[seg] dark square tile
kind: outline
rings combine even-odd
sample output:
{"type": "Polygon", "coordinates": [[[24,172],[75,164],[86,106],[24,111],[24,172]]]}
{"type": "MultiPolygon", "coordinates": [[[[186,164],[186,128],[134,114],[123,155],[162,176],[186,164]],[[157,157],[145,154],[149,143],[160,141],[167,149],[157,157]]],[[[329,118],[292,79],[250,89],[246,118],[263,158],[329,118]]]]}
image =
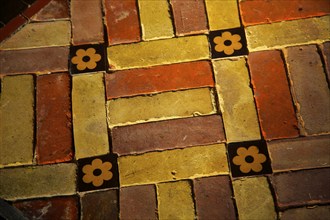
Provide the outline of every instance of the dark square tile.
{"type": "Polygon", "coordinates": [[[211,47],[212,54],[212,58],[232,57],[233,56],[247,55],[248,53],[246,38],[244,30],[244,28],[240,27],[242,28],[226,29],[227,30],[210,31],[209,36],[209,40],[211,47]]]}
{"type": "Polygon", "coordinates": [[[27,5],[19,0],[3,0],[1,1],[0,2],[0,21],[6,24],[11,20],[20,14],[27,6],[27,5]]]}
{"type": "Polygon", "coordinates": [[[105,71],[106,69],[106,53],[105,48],[103,44],[100,44],[96,45],[87,45],[71,46],[70,51],[70,73],[73,74],[90,72],[105,71]]]}
{"type": "Polygon", "coordinates": [[[228,144],[227,148],[229,157],[229,161],[232,175],[234,177],[250,176],[255,175],[268,174],[272,173],[271,165],[266,143],[267,142],[263,141],[252,141],[246,142],[232,143],[228,144]]]}
{"type": "Polygon", "coordinates": [[[78,191],[87,191],[101,189],[110,188],[114,188],[119,187],[119,177],[118,172],[117,155],[112,154],[110,155],[106,155],[89,158],[86,158],[78,160],[78,182],[77,180],[78,187],[78,191]]]}

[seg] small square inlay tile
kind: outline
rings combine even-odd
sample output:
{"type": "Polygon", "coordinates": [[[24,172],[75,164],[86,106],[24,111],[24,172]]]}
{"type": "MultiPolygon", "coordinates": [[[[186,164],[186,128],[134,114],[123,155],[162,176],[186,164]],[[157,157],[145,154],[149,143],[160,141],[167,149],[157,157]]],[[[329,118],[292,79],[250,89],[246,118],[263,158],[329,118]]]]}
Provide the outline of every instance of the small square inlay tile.
{"type": "Polygon", "coordinates": [[[229,160],[232,176],[235,177],[250,176],[255,175],[268,174],[272,173],[271,165],[266,143],[266,142],[262,140],[260,141],[254,141],[234,143],[229,143],[227,148],[228,150],[229,160]]]}
{"type": "Polygon", "coordinates": [[[78,191],[86,191],[99,189],[119,187],[119,177],[118,172],[117,155],[111,154],[113,155],[106,155],[89,158],[86,158],[78,160],[78,182],[77,180],[78,187],[78,191]]]}
{"type": "Polygon", "coordinates": [[[87,45],[71,46],[70,53],[70,70],[71,74],[83,73],[90,72],[105,71],[106,69],[106,55],[105,48],[103,44],[99,44],[97,45],[87,45]]]}
{"type": "Polygon", "coordinates": [[[212,54],[212,58],[232,57],[233,56],[247,55],[249,53],[248,52],[244,28],[235,28],[233,29],[222,30],[214,31],[210,31],[209,36],[209,40],[211,47],[212,54]]]}

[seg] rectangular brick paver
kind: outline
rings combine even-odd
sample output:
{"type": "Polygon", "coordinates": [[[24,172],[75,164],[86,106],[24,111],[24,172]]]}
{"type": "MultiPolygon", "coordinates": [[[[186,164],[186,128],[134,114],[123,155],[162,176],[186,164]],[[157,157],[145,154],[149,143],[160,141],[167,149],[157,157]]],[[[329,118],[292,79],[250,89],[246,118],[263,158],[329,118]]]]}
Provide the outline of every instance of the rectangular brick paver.
{"type": "Polygon", "coordinates": [[[215,176],[213,177],[207,177],[194,180],[194,193],[196,202],[196,206],[198,219],[202,220],[217,219],[231,220],[236,219],[236,216],[233,197],[233,193],[231,188],[231,184],[229,176],[215,176]]]}
{"type": "Polygon", "coordinates": [[[34,105],[35,101],[34,80],[32,75],[20,76],[8,76],[3,78],[2,85],[3,85],[1,93],[0,106],[0,165],[17,164],[31,164],[33,159],[34,137],[34,105]]]}
{"type": "Polygon", "coordinates": [[[322,49],[322,53],[325,63],[325,64],[327,75],[328,82],[330,82],[330,41],[323,43],[321,47],[322,49]]]}
{"type": "Polygon", "coordinates": [[[40,164],[69,161],[73,158],[73,146],[72,132],[71,109],[71,82],[69,74],[65,73],[54,74],[38,76],[36,82],[36,123],[37,127],[36,146],[37,162],[40,164]]]}
{"type": "Polygon", "coordinates": [[[181,181],[179,182],[158,184],[158,207],[159,219],[195,219],[194,202],[193,202],[191,185],[186,181],[181,181]]]}
{"type": "Polygon", "coordinates": [[[46,197],[50,195],[54,196],[63,195],[72,195],[76,193],[76,165],[71,163],[62,163],[62,164],[39,166],[4,169],[0,169],[0,177],[1,181],[0,194],[3,199],[11,200],[42,197],[46,197]]]}
{"type": "Polygon", "coordinates": [[[298,125],[292,100],[284,65],[280,51],[265,51],[263,52],[258,52],[250,53],[248,59],[253,87],[255,96],[260,123],[263,135],[267,139],[275,139],[291,137],[297,137],[299,134],[298,125]]]}
{"type": "Polygon", "coordinates": [[[136,44],[111,46],[107,48],[108,56],[108,61],[111,69],[116,70],[133,68],[146,67],[156,65],[175,63],[198,60],[207,59],[209,58],[209,50],[208,41],[206,36],[201,35],[199,36],[194,36],[177,38],[161,40],[146,42],[141,42],[136,44]]]}
{"type": "Polygon", "coordinates": [[[268,149],[270,156],[272,159],[272,165],[273,171],[280,171],[289,170],[304,169],[320,167],[330,167],[330,159],[329,155],[330,151],[330,136],[329,135],[325,136],[291,139],[272,141],[268,143],[268,149]]]}
{"type": "Polygon", "coordinates": [[[74,141],[76,158],[81,158],[105,154],[109,152],[108,135],[107,131],[105,103],[104,90],[103,73],[92,73],[94,74],[77,75],[73,77],[72,96],[73,125],[74,131],[74,141]]]}
{"type": "Polygon", "coordinates": [[[69,2],[61,0],[51,0],[48,4],[37,13],[30,18],[31,20],[36,21],[46,21],[55,20],[68,19],[70,18],[69,7],[69,2]]]}
{"type": "Polygon", "coordinates": [[[253,178],[249,178],[238,180],[233,180],[233,187],[238,211],[239,219],[244,220],[258,220],[271,219],[275,220],[277,215],[276,214],[272,195],[266,177],[255,177],[253,178]]]}
{"type": "Polygon", "coordinates": [[[330,180],[330,168],[324,168],[322,169],[307,170],[292,172],[276,174],[271,177],[271,181],[274,188],[278,207],[281,208],[286,208],[292,206],[299,206],[321,204],[325,204],[330,202],[330,190],[329,186],[330,180]]]}
{"type": "Polygon", "coordinates": [[[225,140],[223,127],[221,117],[217,115],[213,115],[211,116],[197,117],[182,119],[178,119],[158,122],[141,124],[121,127],[116,127],[112,129],[112,144],[113,152],[123,155],[124,154],[143,153],[143,152],[186,147],[190,146],[212,144],[223,142],[225,140]]]}
{"type": "Polygon", "coordinates": [[[109,126],[112,127],[116,125],[123,125],[123,124],[169,119],[169,118],[188,117],[195,115],[206,115],[216,113],[213,104],[213,96],[212,91],[207,88],[203,88],[201,89],[197,89],[173,92],[162,93],[151,96],[141,96],[129,98],[111,100],[107,102],[108,118],[109,126]]]}
{"type": "Polygon", "coordinates": [[[214,61],[213,64],[218,93],[219,101],[225,128],[226,135],[228,142],[235,142],[260,139],[260,134],[258,120],[252,92],[251,88],[249,87],[250,81],[245,59],[241,58],[237,60],[224,60],[214,61]]]}
{"type": "Polygon", "coordinates": [[[321,17],[311,18],[268,24],[258,25],[254,26],[250,26],[246,28],[246,35],[250,52],[254,51],[271,49],[278,48],[282,48],[289,45],[305,44],[308,42],[316,42],[328,40],[330,39],[329,16],[325,16],[321,17]]]}
{"type": "Polygon", "coordinates": [[[299,117],[300,129],[302,134],[316,134],[325,133],[330,131],[330,91],[327,82],[326,77],[319,54],[318,54],[316,46],[310,44],[309,46],[291,47],[285,50],[285,56],[288,67],[288,70],[292,88],[292,92],[297,109],[298,119],[299,117]]]}
{"type": "Polygon", "coordinates": [[[158,219],[156,209],[157,211],[157,202],[156,185],[145,185],[143,186],[137,186],[125,187],[120,189],[120,219],[124,220],[135,219],[147,219],[154,220],[158,219]]]}
{"type": "Polygon", "coordinates": [[[200,61],[198,62],[193,62],[158,66],[149,68],[118,71],[112,74],[106,74],[106,79],[107,99],[146,94],[192,88],[205,87],[213,87],[214,85],[212,70],[210,63],[206,61],[200,61]]]}
{"type": "Polygon", "coordinates": [[[306,207],[290,209],[280,213],[280,219],[283,220],[293,220],[312,219],[325,219],[329,218],[325,216],[330,216],[330,206],[328,205],[326,206],[320,206],[306,207]]]}
{"type": "Polygon", "coordinates": [[[212,145],[195,147],[159,152],[152,152],[140,155],[119,157],[119,165],[120,181],[122,186],[131,185],[155,183],[160,182],[176,180],[213,175],[226,174],[229,172],[228,167],[225,148],[224,144],[216,144],[212,145]]]}

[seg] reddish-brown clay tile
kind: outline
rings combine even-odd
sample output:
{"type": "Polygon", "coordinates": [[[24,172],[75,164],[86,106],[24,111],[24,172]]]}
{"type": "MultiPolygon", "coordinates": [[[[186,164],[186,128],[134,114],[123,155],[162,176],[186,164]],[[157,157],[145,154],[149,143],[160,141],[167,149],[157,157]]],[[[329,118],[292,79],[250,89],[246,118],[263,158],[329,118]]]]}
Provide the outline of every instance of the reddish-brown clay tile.
{"type": "Polygon", "coordinates": [[[285,208],[292,206],[312,205],[319,204],[330,203],[330,190],[329,186],[330,180],[330,168],[322,168],[324,169],[307,170],[292,172],[276,174],[271,177],[271,182],[274,188],[276,197],[277,203],[280,209],[285,208]]]}
{"type": "Polygon", "coordinates": [[[38,12],[50,2],[52,0],[38,0],[34,3],[22,13],[23,15],[29,18],[36,14],[38,12]]]}
{"type": "Polygon", "coordinates": [[[156,191],[154,185],[146,185],[144,186],[139,186],[125,187],[120,189],[120,219],[124,220],[135,219],[157,219],[157,210],[156,191]]]}
{"type": "Polygon", "coordinates": [[[57,19],[67,19],[70,17],[69,14],[69,5],[67,0],[51,0],[45,7],[41,9],[38,13],[31,17],[31,20],[36,21],[56,20],[57,19]]]}
{"type": "Polygon", "coordinates": [[[251,79],[253,86],[262,133],[265,139],[274,139],[290,137],[295,137],[299,135],[299,132],[296,118],[285,70],[280,51],[266,51],[251,53],[248,57],[248,62],[250,67],[251,79]]]}
{"type": "Polygon", "coordinates": [[[4,27],[0,28],[0,42],[6,39],[7,38],[13,33],[20,27],[28,21],[24,17],[20,15],[18,16],[10,21],[10,22],[5,25],[4,27]]]}
{"type": "Polygon", "coordinates": [[[206,31],[207,29],[207,24],[204,1],[202,0],[189,1],[175,0],[171,0],[170,2],[172,7],[174,19],[176,34],[179,35],[184,35],[188,34],[201,33],[206,31]]]}
{"type": "Polygon", "coordinates": [[[108,41],[109,45],[124,43],[129,43],[141,41],[141,37],[139,20],[136,0],[124,0],[126,1],[118,0],[104,0],[105,12],[105,19],[107,30],[108,37],[108,41]]]}
{"type": "Polygon", "coordinates": [[[90,193],[83,195],[81,199],[81,213],[82,219],[88,220],[99,219],[109,219],[114,220],[118,219],[119,214],[118,211],[118,194],[117,190],[110,190],[106,191],[102,191],[90,193]]]}
{"type": "Polygon", "coordinates": [[[71,0],[71,11],[72,33],[73,35],[72,40],[73,45],[85,44],[96,43],[104,42],[103,29],[102,11],[101,6],[101,0],[90,0],[86,1],[76,0],[71,0]]]}
{"type": "Polygon", "coordinates": [[[233,197],[232,189],[231,189],[229,176],[216,176],[214,177],[210,177],[198,179],[194,179],[194,192],[195,196],[197,213],[198,219],[202,220],[215,219],[224,219],[231,220],[236,219],[236,215],[232,197],[233,197]]]}
{"type": "Polygon", "coordinates": [[[268,148],[270,155],[272,159],[272,165],[273,171],[278,171],[304,169],[314,168],[321,167],[330,167],[330,159],[329,155],[330,149],[330,135],[321,136],[302,138],[288,139],[272,141],[268,143],[268,148]]]}
{"type": "Polygon", "coordinates": [[[322,52],[324,59],[326,68],[327,76],[328,81],[330,82],[330,41],[323,43],[321,47],[322,48],[322,52]]]}
{"type": "Polygon", "coordinates": [[[149,68],[118,71],[111,74],[106,74],[106,85],[107,99],[143,94],[147,94],[167,91],[203,87],[214,87],[211,64],[207,61],[199,61],[201,62],[196,62],[176,64],[162,66],[158,66],[149,68]]]}
{"type": "Polygon", "coordinates": [[[63,73],[59,74],[54,74],[38,76],[36,82],[37,87],[36,96],[37,101],[36,110],[37,131],[36,140],[36,144],[37,162],[40,164],[69,161],[73,158],[72,139],[71,107],[71,87],[70,78],[68,73],[63,73]]]}
{"type": "Polygon", "coordinates": [[[78,210],[78,197],[55,197],[53,198],[31,200],[23,201],[14,203],[14,206],[20,210],[21,210],[25,217],[29,219],[64,219],[77,220],[79,219],[78,210]]]}
{"type": "Polygon", "coordinates": [[[328,0],[317,0],[313,1],[309,0],[274,0],[270,1],[262,0],[241,0],[240,3],[240,9],[242,17],[243,23],[246,26],[263,23],[278,22],[276,21],[290,20],[303,18],[326,15],[330,13],[330,5],[328,0]]]}
{"type": "Polygon", "coordinates": [[[0,75],[11,75],[25,73],[36,73],[59,72],[68,71],[68,65],[69,47],[51,47],[49,48],[45,48],[29,49],[8,51],[4,50],[0,52],[0,75]]]}
{"type": "Polygon", "coordinates": [[[211,115],[213,116],[197,117],[157,122],[121,127],[116,127],[112,129],[113,152],[124,155],[125,154],[139,153],[158,150],[181,148],[189,146],[213,144],[222,142],[225,140],[224,136],[223,125],[221,117],[217,115],[211,115]]]}

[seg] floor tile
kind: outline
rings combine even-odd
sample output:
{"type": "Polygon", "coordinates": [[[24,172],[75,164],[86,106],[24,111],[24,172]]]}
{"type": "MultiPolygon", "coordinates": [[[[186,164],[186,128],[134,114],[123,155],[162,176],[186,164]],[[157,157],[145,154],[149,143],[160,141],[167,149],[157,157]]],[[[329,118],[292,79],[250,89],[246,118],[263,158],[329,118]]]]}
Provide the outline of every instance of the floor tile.
{"type": "Polygon", "coordinates": [[[246,42],[245,32],[243,28],[235,28],[233,29],[220,30],[214,31],[210,31],[209,36],[209,40],[211,47],[212,57],[213,59],[218,58],[229,57],[236,56],[247,55],[248,53],[246,42]]]}
{"type": "Polygon", "coordinates": [[[86,158],[78,160],[78,179],[77,183],[78,185],[78,189],[80,192],[85,191],[95,190],[109,188],[115,188],[119,187],[119,179],[117,159],[117,155],[112,155],[108,154],[110,155],[105,155],[96,157],[86,158]]]}
{"type": "Polygon", "coordinates": [[[32,15],[31,20],[36,21],[59,20],[57,19],[68,19],[70,18],[69,7],[69,1],[65,0],[51,0],[50,2],[37,13],[33,16],[32,15]]]}
{"type": "Polygon", "coordinates": [[[280,213],[280,219],[283,220],[300,220],[317,219],[321,220],[323,219],[327,219],[330,215],[330,206],[328,205],[324,206],[320,206],[306,207],[299,208],[289,209],[285,211],[280,213]]]}
{"type": "Polygon", "coordinates": [[[250,142],[233,143],[229,143],[227,149],[228,150],[229,162],[231,169],[231,173],[233,177],[239,177],[255,175],[269,174],[272,173],[271,165],[266,143],[265,141],[248,141],[250,142]]]}
{"type": "Polygon", "coordinates": [[[70,73],[73,74],[83,73],[90,72],[105,71],[106,69],[106,54],[104,46],[102,44],[96,45],[91,44],[93,45],[88,45],[72,46],[70,50],[70,73]]]}

